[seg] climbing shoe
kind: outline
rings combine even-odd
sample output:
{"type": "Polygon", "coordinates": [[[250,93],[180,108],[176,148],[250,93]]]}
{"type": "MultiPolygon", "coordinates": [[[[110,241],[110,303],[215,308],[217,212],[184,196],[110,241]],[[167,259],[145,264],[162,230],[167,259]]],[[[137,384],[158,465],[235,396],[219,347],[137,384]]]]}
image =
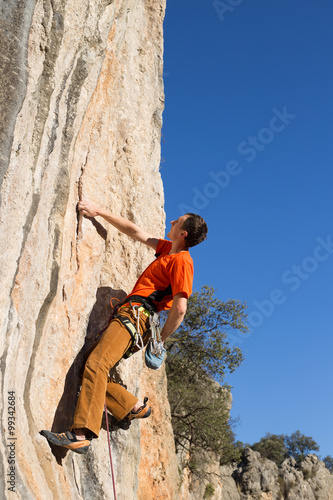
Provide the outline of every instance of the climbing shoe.
{"type": "Polygon", "coordinates": [[[52,444],[58,446],[64,447],[78,453],[82,454],[87,452],[90,444],[88,439],[82,440],[78,440],[76,436],[73,432],[69,431],[62,433],[55,433],[45,430],[43,430],[39,433],[43,436],[52,444]]]}
{"type": "Polygon", "coordinates": [[[151,412],[151,408],[147,406],[148,397],[144,397],[144,404],[135,412],[131,411],[121,422],[128,422],[134,419],[142,418],[146,418],[150,416],[151,412]]]}

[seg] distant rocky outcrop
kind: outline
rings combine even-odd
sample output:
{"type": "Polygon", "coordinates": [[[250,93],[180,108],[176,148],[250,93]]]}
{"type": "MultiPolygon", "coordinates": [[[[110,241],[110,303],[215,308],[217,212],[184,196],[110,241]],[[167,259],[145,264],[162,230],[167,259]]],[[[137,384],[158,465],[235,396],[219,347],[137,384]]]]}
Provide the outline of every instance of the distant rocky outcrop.
{"type": "Polygon", "coordinates": [[[202,481],[190,476],[186,468],[183,472],[179,499],[184,500],[333,500],[333,476],[322,461],[315,455],[308,455],[299,466],[293,458],[286,459],[279,468],[274,462],[262,457],[258,452],[246,447],[242,463],[235,465],[226,465],[219,468],[217,457],[210,456],[210,460],[206,464],[206,479],[202,481]]]}
{"type": "Polygon", "coordinates": [[[217,497],[213,496],[212,499],[229,500],[333,500],[333,476],[316,455],[308,455],[299,466],[293,458],[286,459],[279,469],[274,462],[262,457],[258,452],[246,447],[243,462],[236,468],[225,466],[221,468],[222,488],[222,495],[217,497]]]}
{"type": "MultiPolygon", "coordinates": [[[[11,477],[17,497],[25,500],[78,499],[113,499],[105,427],[86,456],[51,448],[39,433],[41,429],[66,430],[71,423],[78,386],[78,377],[84,353],[109,320],[111,297],[122,298],[131,288],[140,272],[155,257],[152,251],[122,235],[101,220],[91,220],[77,216],[76,206],[79,198],[87,198],[132,220],[158,236],[164,237],[164,197],[160,171],[160,137],[164,104],[163,81],[163,26],[165,0],[28,0],[2,2],[0,13],[1,38],[0,135],[1,150],[0,277],[1,436],[0,443],[0,498],[12,498],[11,477]]],[[[154,413],[147,422],[134,422],[128,430],[112,430],[112,447],[118,500],[177,498],[179,481],[167,398],[165,372],[149,373],[138,355],[120,365],[116,376],[136,394],[150,397],[154,413]]]]}

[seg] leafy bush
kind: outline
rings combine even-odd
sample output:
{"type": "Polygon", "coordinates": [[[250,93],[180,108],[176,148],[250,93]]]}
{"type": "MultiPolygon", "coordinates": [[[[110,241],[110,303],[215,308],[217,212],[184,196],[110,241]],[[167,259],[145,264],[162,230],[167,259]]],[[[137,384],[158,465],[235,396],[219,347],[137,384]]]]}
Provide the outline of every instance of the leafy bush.
{"type": "Polygon", "coordinates": [[[316,451],[319,451],[319,446],[311,437],[306,436],[298,430],[289,436],[285,435],[278,435],[267,433],[259,442],[255,443],[251,446],[252,449],[259,452],[262,456],[275,462],[279,467],[285,459],[289,457],[293,457],[299,465],[304,460],[307,455],[316,451]]]}
{"type": "Polygon", "coordinates": [[[299,430],[289,436],[285,436],[285,442],[287,450],[288,456],[292,456],[299,464],[303,461],[307,455],[315,451],[319,451],[319,447],[317,443],[312,438],[300,433],[299,430]]]}
{"type": "Polygon", "coordinates": [[[253,444],[251,447],[254,451],[258,451],[261,455],[263,457],[273,461],[279,466],[281,465],[288,455],[287,450],[285,443],[285,436],[267,433],[259,442],[253,444]]]}
{"type": "Polygon", "coordinates": [[[206,485],[204,496],[204,499],[211,499],[215,492],[215,489],[212,484],[211,485],[210,483],[206,485]]]}
{"type": "Polygon", "coordinates": [[[323,459],[323,461],[327,469],[333,474],[333,457],[329,455],[323,459]]]}

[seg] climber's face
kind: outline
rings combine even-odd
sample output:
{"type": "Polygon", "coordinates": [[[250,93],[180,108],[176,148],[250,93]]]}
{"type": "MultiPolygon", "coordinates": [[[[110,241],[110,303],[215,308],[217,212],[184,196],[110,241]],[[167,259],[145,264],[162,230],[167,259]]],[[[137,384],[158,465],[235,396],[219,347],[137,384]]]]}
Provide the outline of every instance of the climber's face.
{"type": "Polygon", "coordinates": [[[187,235],[187,231],[183,230],[182,227],[184,222],[188,216],[189,215],[184,215],[175,220],[171,221],[171,228],[167,236],[173,241],[176,239],[180,239],[186,237],[187,235]]]}

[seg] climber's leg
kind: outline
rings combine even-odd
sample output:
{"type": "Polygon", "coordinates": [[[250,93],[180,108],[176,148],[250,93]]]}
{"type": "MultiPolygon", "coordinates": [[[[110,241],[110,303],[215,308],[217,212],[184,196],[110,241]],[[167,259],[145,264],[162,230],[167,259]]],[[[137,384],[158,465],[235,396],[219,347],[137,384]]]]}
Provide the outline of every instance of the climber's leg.
{"type": "MultiPolygon", "coordinates": [[[[131,344],[131,335],[123,325],[116,319],[114,319],[104,333],[101,339],[87,360],[83,376],[82,387],[75,413],[72,429],[79,429],[86,428],[98,436],[100,428],[107,388],[107,379],[110,370],[122,357],[131,344]]],[[[139,400],[119,385],[121,394],[120,403],[118,413],[120,419],[127,414],[128,414],[139,400]]]]}
{"type": "MultiPolygon", "coordinates": [[[[116,418],[120,419],[147,418],[152,411],[146,406],[146,397],[143,403],[125,389],[114,382],[109,386],[108,377],[110,369],[121,359],[132,343],[131,335],[119,320],[114,318],[104,333],[101,339],[91,353],[86,363],[82,383],[82,387],[75,413],[73,426],[70,431],[60,434],[47,431],[40,431],[54,445],[65,447],[79,453],[85,453],[89,448],[89,441],[93,435],[98,436],[100,428],[105,400],[108,400],[109,409],[115,413],[116,418]],[[107,394],[107,387],[111,392],[107,394]]],[[[143,314],[140,318],[140,330],[141,334],[149,328],[149,318],[143,314]]],[[[131,308],[127,307],[122,310],[122,314],[133,320],[131,308]]]]}
{"type": "Polygon", "coordinates": [[[113,381],[109,381],[107,385],[106,396],[106,403],[108,411],[119,421],[123,420],[127,416],[129,421],[135,418],[145,418],[149,416],[152,410],[144,403],[139,402],[136,398],[136,404],[131,406],[130,411],[128,403],[130,400],[131,395],[125,388],[113,381]]]}

